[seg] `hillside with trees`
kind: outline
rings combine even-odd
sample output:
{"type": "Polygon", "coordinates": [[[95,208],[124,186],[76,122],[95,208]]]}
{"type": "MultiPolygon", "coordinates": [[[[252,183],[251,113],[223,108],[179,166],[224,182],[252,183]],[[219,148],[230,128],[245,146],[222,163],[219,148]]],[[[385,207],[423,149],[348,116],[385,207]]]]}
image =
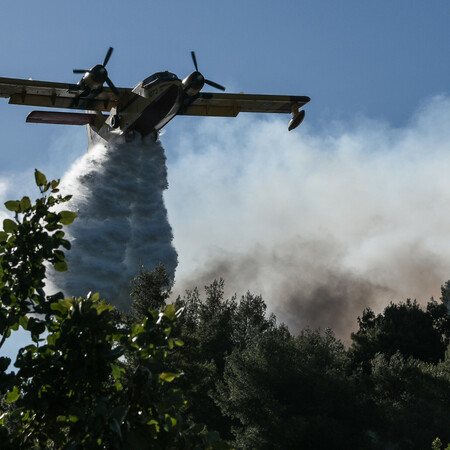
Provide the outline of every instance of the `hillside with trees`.
{"type": "Polygon", "coordinates": [[[73,212],[53,209],[70,198],[59,195],[58,181],[49,181],[36,170],[36,181],[42,196],[33,204],[28,197],[5,203],[15,218],[4,220],[0,238],[0,349],[19,327],[29,333],[32,343],[20,349],[14,362],[0,356],[0,448],[209,449],[438,449],[450,441],[450,315],[450,282],[443,284],[439,301],[431,299],[425,308],[410,300],[389,304],[379,315],[368,309],[362,311],[347,349],[331,330],[304,330],[296,335],[269,313],[263,298],[249,292],[241,297],[224,298],[224,280],[217,280],[206,287],[203,295],[196,287],[169,305],[171,283],[163,265],[150,272],[142,268],[135,277],[131,287],[132,309],[126,312],[115,309],[95,293],[82,298],[65,298],[62,292],[49,297],[44,293],[46,270],[50,265],[59,271],[66,271],[65,252],[71,249],[62,229],[77,219],[73,212]]]}

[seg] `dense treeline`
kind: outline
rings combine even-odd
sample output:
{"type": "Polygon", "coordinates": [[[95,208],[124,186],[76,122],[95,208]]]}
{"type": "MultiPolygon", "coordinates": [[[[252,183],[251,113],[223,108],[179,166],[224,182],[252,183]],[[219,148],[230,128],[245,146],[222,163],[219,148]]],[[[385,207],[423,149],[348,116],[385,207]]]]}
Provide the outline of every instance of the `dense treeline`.
{"type": "MultiPolygon", "coordinates": [[[[423,310],[415,300],[389,304],[382,313],[377,315],[368,308],[358,319],[358,330],[351,335],[352,343],[347,350],[331,331],[306,330],[295,336],[272,315],[266,316],[266,305],[261,297],[248,293],[239,300],[224,298],[224,283],[221,279],[206,287],[204,300],[196,289],[177,299],[175,306],[184,310],[176,325],[176,334],[186,343],[182,350],[169,357],[170,366],[184,371],[182,386],[188,400],[186,411],[191,421],[206,423],[210,429],[215,429],[236,448],[279,449],[295,448],[422,449],[431,447],[431,443],[438,435],[443,441],[450,442],[450,359],[445,357],[450,337],[450,319],[447,308],[450,297],[450,281],[442,287],[442,296],[439,302],[432,299],[423,310]]],[[[164,271],[161,267],[152,273],[142,272],[135,278],[135,285],[148,287],[148,292],[159,292],[155,289],[164,277],[164,271]]],[[[142,296],[143,290],[135,289],[136,302],[159,307],[168,296],[167,281],[162,289],[164,296],[142,296]]]]}
{"type": "Polygon", "coordinates": [[[36,182],[43,196],[33,204],[28,197],[5,203],[15,219],[5,219],[0,236],[0,347],[20,328],[29,332],[32,343],[19,350],[12,372],[9,358],[0,357],[0,448],[94,448],[117,449],[135,448],[250,449],[414,449],[439,448],[450,441],[450,315],[450,282],[444,284],[440,301],[431,300],[424,309],[415,301],[391,303],[379,315],[367,308],[357,320],[358,330],[351,335],[351,345],[347,348],[328,330],[304,330],[296,336],[269,314],[263,298],[250,293],[229,299],[224,298],[224,281],[217,280],[205,288],[204,299],[196,288],[170,304],[170,280],[162,265],[150,272],[142,269],[132,281],[132,311],[119,312],[95,295],[84,298],[64,298],[62,292],[48,297],[43,290],[47,265],[63,272],[67,267],[63,250],[71,249],[62,229],[75,219],[75,214],[68,211],[52,212],[52,207],[69,199],[58,194],[58,181],[49,181],[36,170],[36,182]]]}

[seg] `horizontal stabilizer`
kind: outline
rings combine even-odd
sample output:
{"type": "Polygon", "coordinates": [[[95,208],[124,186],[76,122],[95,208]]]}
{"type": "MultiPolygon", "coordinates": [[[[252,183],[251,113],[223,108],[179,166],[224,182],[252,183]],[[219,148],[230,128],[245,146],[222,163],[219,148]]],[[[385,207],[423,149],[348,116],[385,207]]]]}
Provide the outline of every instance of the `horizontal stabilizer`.
{"type": "MultiPolygon", "coordinates": [[[[86,124],[94,125],[97,117],[96,113],[74,113],[70,112],[36,111],[32,111],[27,117],[26,122],[33,123],[61,124],[66,125],[88,125],[86,124]]],[[[104,116],[106,120],[107,116],[104,116]]]]}

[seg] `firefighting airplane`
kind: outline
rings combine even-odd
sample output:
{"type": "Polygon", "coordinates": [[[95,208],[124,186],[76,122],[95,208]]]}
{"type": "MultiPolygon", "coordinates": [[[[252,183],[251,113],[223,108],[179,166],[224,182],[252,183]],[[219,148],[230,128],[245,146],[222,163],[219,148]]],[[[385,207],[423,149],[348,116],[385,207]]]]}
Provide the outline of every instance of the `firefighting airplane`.
{"type": "Polygon", "coordinates": [[[73,73],[83,73],[81,80],[76,84],[6,78],[0,78],[0,97],[9,98],[9,103],[14,104],[64,109],[86,110],[85,112],[43,111],[32,111],[27,117],[26,122],[74,125],[87,125],[90,143],[100,137],[108,142],[112,141],[123,135],[128,143],[137,133],[144,137],[151,134],[156,141],[159,131],[176,115],[235,117],[241,112],[268,113],[291,113],[292,117],[288,126],[289,131],[294,129],[304,120],[305,111],[299,109],[311,100],[308,96],[301,96],[207,93],[201,91],[205,84],[224,91],[224,87],[207,79],[199,72],[195,52],[190,52],[196,70],[182,80],[168,71],[155,73],[142,81],[134,88],[116,88],[108,76],[106,66],[114,50],[110,47],[102,64],[98,64],[88,70],[74,69],[73,73]]]}

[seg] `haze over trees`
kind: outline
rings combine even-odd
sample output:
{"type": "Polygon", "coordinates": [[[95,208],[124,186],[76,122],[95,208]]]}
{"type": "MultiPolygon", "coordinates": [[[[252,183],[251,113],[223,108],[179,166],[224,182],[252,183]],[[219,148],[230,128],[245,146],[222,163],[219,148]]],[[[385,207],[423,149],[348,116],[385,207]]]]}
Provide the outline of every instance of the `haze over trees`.
{"type": "Polygon", "coordinates": [[[71,250],[62,228],[76,218],[70,211],[53,212],[53,206],[69,200],[58,193],[58,181],[48,182],[43,174],[36,172],[36,182],[43,196],[33,204],[27,197],[5,204],[15,217],[4,221],[0,239],[0,347],[19,327],[29,332],[33,343],[19,350],[13,369],[8,358],[0,357],[0,393],[2,397],[0,421],[0,441],[2,448],[138,448],[341,449],[437,449],[450,441],[450,351],[449,282],[443,285],[440,301],[432,300],[423,309],[417,302],[409,300],[389,304],[380,315],[366,308],[357,319],[358,329],[351,336],[351,344],[348,349],[335,337],[332,330],[304,330],[296,336],[267,312],[263,297],[247,293],[241,297],[224,298],[224,280],[217,280],[206,286],[204,296],[195,288],[169,305],[171,283],[163,265],[152,271],[139,270],[131,286],[133,310],[121,313],[94,294],[81,298],[65,298],[62,293],[47,297],[43,289],[47,264],[60,271],[67,269],[63,249],[71,250]]]}

